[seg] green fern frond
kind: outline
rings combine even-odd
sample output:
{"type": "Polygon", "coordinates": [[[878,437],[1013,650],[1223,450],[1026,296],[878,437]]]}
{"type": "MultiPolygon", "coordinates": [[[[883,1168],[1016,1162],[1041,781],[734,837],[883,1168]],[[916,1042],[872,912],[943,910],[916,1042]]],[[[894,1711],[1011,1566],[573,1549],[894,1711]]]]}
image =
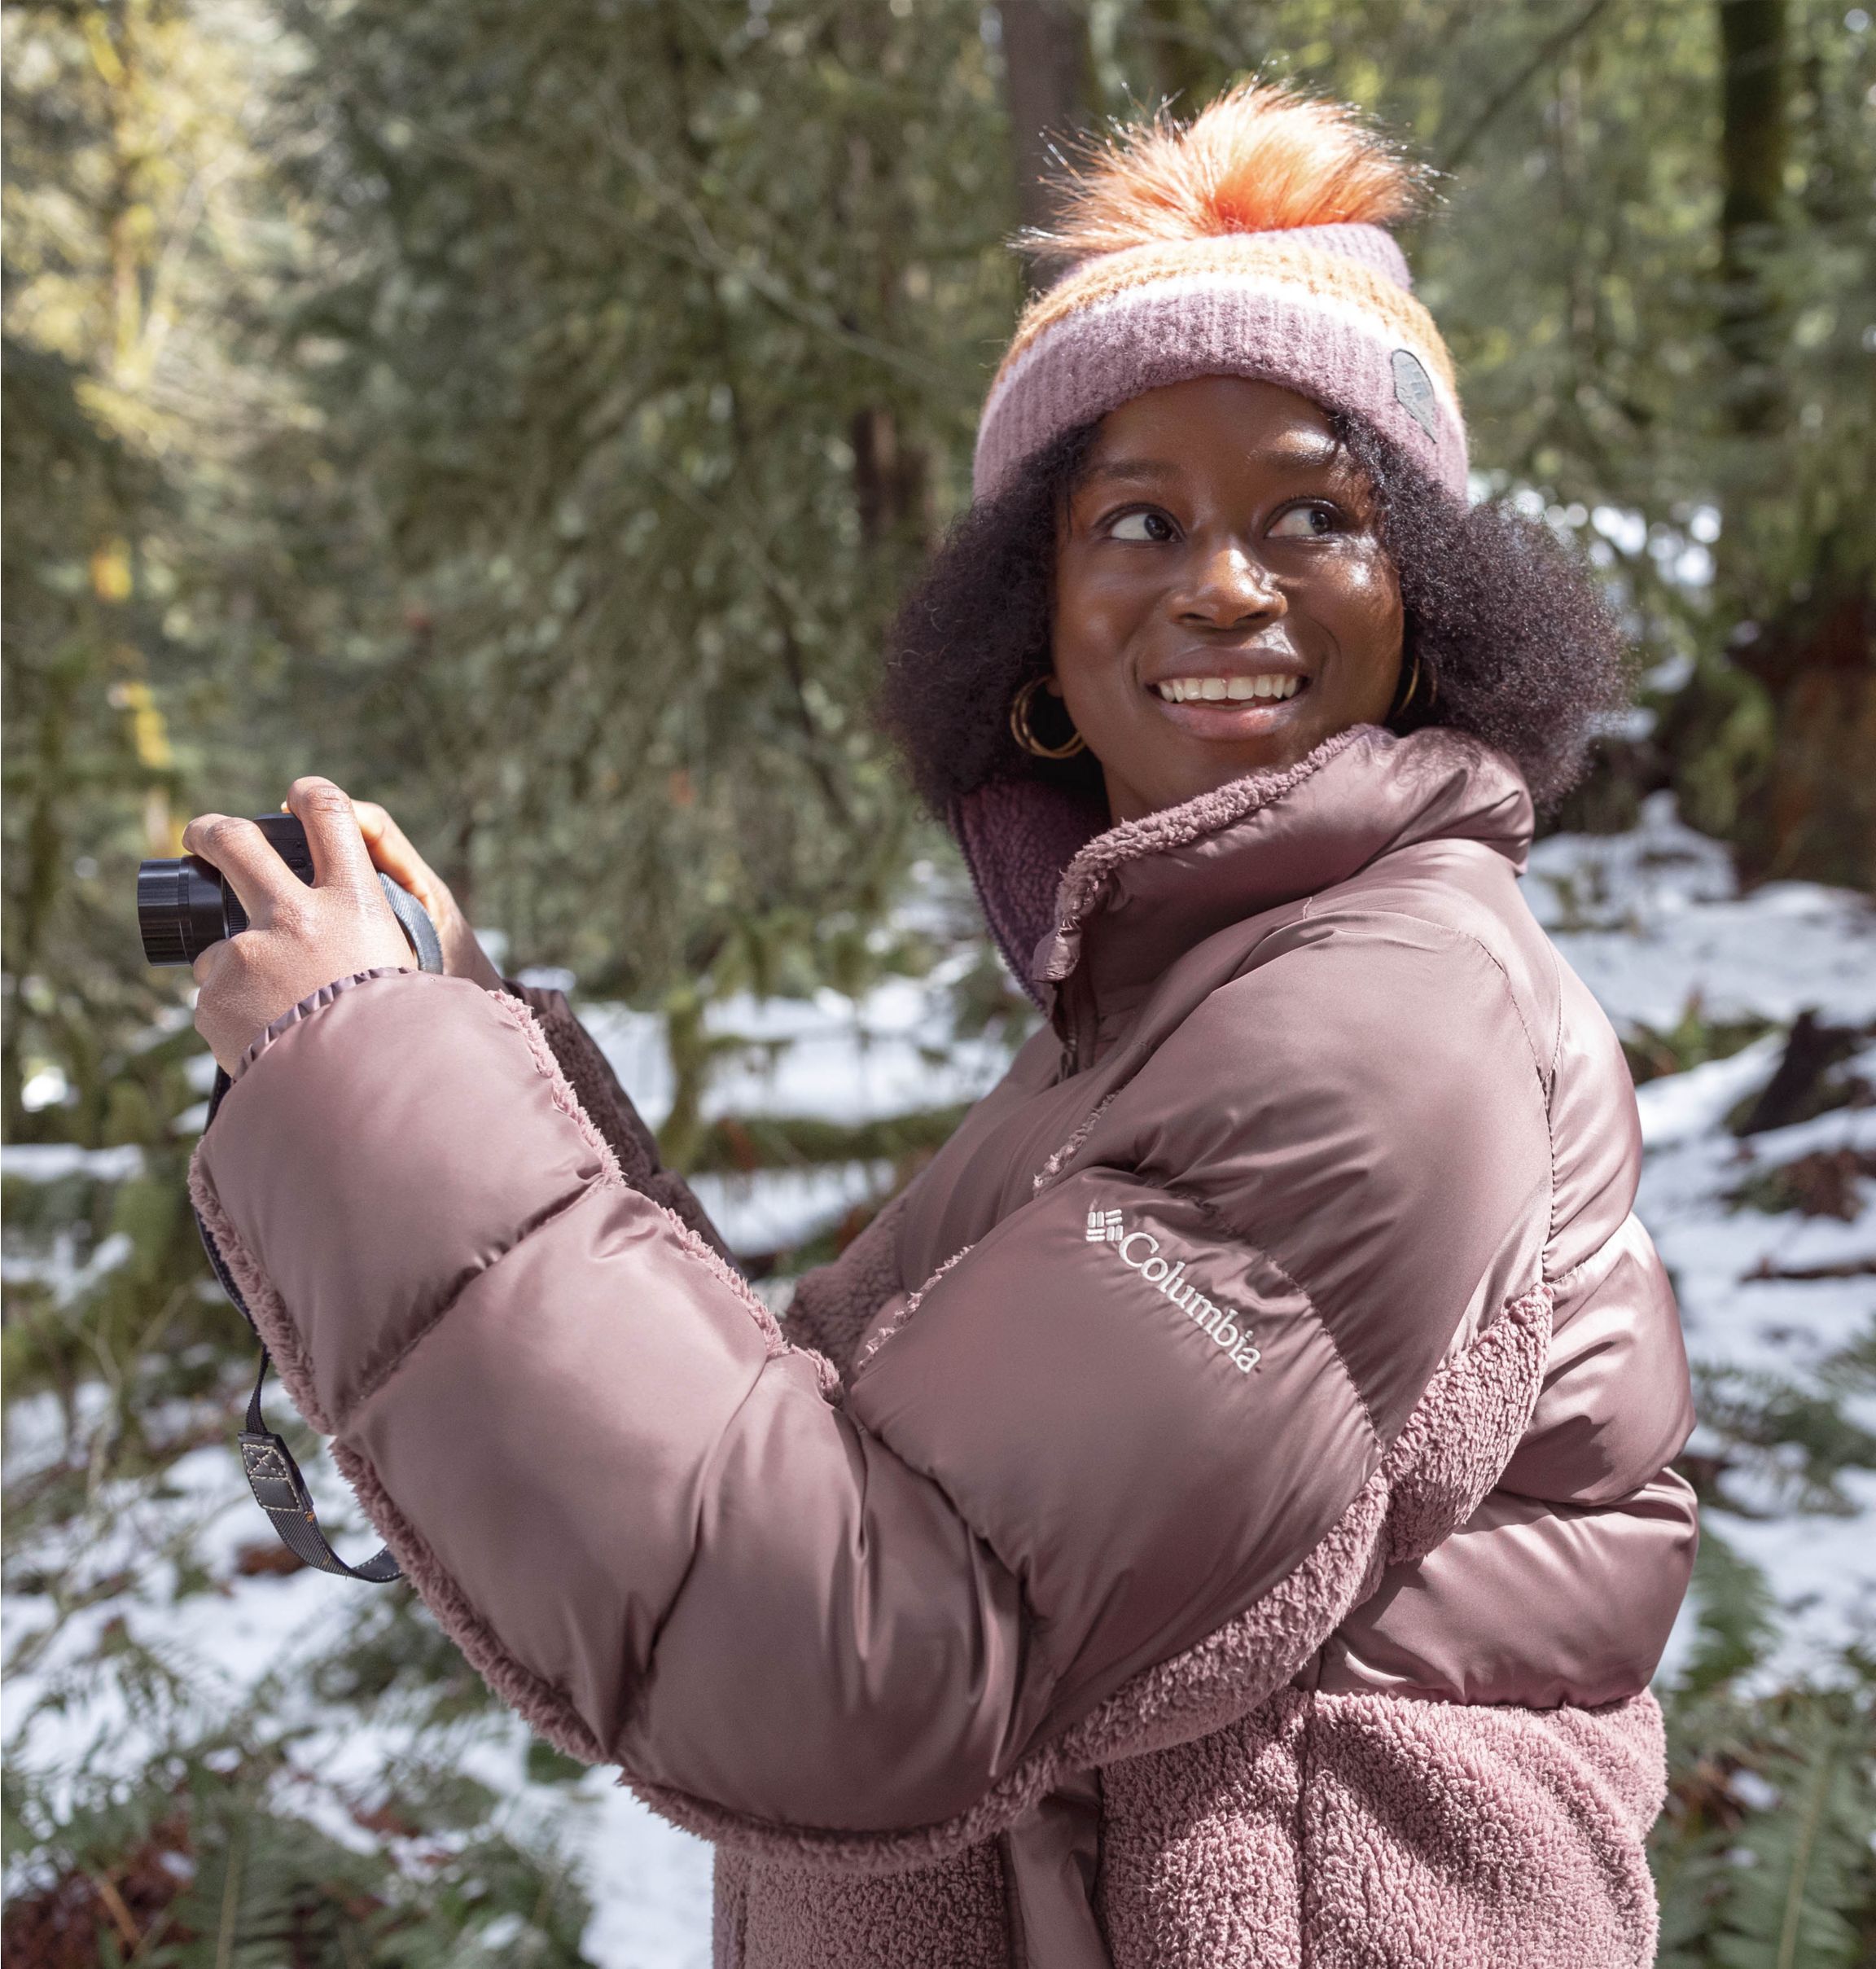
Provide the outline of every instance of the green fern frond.
{"type": "Polygon", "coordinates": [[[1869,1780],[1876,1739],[1868,1704],[1857,1705],[1848,1691],[1831,1691],[1791,1697],[1791,1712],[1760,1773],[1777,1790],[1777,1802],[1751,1816],[1731,1851],[1737,1875],[1713,1956],[1722,1969],[1852,1969],[1858,1959],[1857,1924],[1868,1907],[1871,1829],[1876,1823],[1876,1791],[1869,1780]]]}
{"type": "Polygon", "coordinates": [[[1684,1698],[1698,1698],[1748,1673],[1766,1659],[1777,1634],[1776,1607],[1764,1571],[1738,1552],[1704,1521],[1691,1590],[1696,1609],[1696,1639],[1676,1692],[1684,1698]]]}

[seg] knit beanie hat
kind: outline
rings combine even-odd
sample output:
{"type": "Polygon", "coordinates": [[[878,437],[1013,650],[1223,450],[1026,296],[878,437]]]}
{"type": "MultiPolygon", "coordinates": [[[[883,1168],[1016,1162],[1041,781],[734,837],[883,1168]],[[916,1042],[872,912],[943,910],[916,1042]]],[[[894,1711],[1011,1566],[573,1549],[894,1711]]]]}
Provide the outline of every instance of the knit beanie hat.
{"type": "Polygon", "coordinates": [[[1413,210],[1418,187],[1411,170],[1344,107],[1251,81],[1233,87],[1184,129],[1159,116],[1110,141],[1073,183],[1059,226],[1028,243],[1073,263],[1064,276],[1028,304],[993,384],[980,424],[974,471],[976,497],[991,498],[1010,485],[1023,461],[1059,434],[1159,386],[1220,374],[1269,381],[1366,422],[1462,502],[1466,489],[1466,441],[1450,357],[1430,315],[1413,294],[1406,260],[1384,226],[1413,210]]]}

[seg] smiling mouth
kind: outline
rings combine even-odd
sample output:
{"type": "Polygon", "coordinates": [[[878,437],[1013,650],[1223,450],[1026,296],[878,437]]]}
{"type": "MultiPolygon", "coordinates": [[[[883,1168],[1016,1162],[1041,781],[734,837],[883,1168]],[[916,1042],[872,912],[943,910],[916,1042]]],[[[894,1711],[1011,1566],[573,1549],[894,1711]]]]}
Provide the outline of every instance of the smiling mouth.
{"type": "Polygon", "coordinates": [[[1276,702],[1290,699],[1308,686],[1309,678],[1291,673],[1250,675],[1196,675],[1166,679],[1149,686],[1164,701],[1169,703],[1239,703],[1258,700],[1276,702]]]}

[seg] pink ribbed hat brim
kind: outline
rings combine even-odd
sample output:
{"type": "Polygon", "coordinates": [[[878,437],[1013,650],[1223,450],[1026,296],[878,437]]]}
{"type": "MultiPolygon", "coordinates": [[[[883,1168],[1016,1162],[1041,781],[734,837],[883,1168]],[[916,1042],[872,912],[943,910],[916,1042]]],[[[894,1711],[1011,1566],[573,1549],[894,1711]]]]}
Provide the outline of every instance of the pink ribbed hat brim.
{"type": "MultiPolygon", "coordinates": [[[[1010,484],[1023,461],[1064,430],[1098,418],[1149,390],[1215,374],[1273,382],[1334,410],[1361,418],[1462,502],[1467,493],[1467,453],[1464,424],[1437,331],[1416,302],[1403,303],[1425,329],[1408,333],[1377,312],[1269,270],[1249,272],[1229,265],[1230,241],[1196,242],[1179,273],[1122,287],[1060,315],[1011,353],[993,385],[980,425],[974,473],[975,495],[990,498],[1010,484]]],[[[1392,239],[1377,227],[1319,227],[1286,236],[1285,246],[1354,261],[1406,288],[1405,265],[1392,239]]]]}

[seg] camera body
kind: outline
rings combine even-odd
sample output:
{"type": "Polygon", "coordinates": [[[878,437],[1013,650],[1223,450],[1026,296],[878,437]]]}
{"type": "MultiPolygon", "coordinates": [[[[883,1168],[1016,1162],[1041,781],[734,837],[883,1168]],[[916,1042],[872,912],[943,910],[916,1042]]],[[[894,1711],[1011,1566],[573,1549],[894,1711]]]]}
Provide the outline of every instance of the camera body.
{"type": "MultiPolygon", "coordinates": [[[[248,928],[249,919],[233,887],[211,863],[194,856],[144,860],[139,866],[137,885],[138,923],[147,962],[158,967],[191,966],[204,949],[248,928]]],[[[379,870],[379,879],[423,971],[440,971],[443,967],[439,938],[428,914],[410,892],[379,870]]],[[[254,816],[254,822],[292,872],[310,886],[315,879],[311,853],[302,822],[287,813],[254,816]]]]}

